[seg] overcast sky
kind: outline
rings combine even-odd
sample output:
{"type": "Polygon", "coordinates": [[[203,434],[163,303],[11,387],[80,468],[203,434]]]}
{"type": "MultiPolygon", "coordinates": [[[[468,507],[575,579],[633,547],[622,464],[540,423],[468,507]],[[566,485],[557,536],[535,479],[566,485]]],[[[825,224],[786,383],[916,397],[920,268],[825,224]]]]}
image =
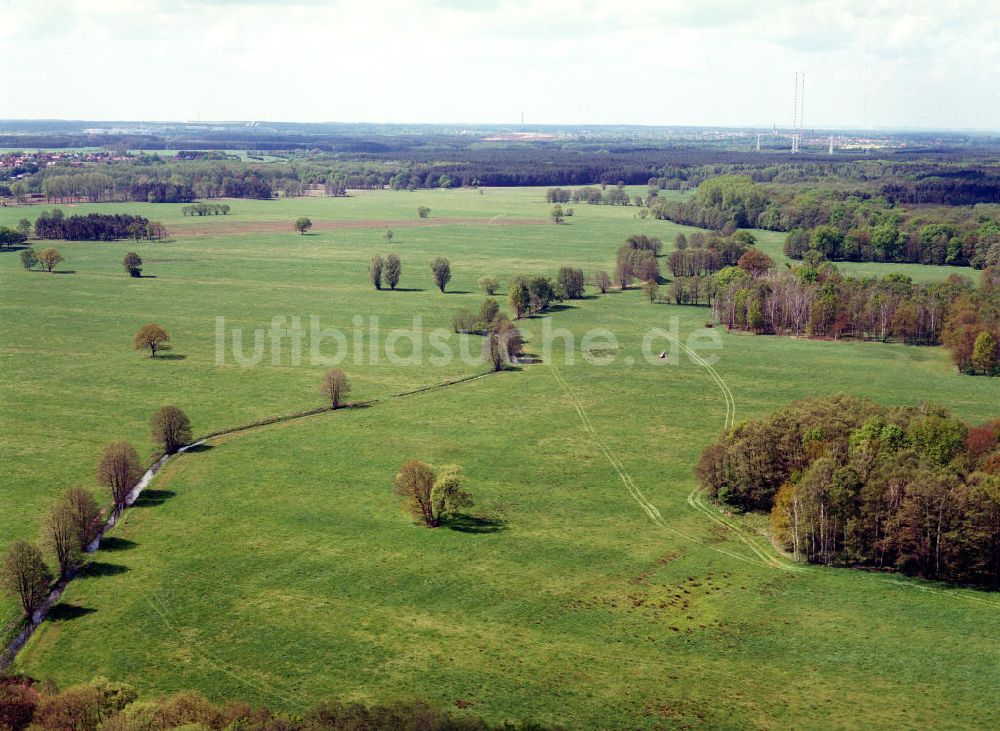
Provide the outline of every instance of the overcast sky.
{"type": "Polygon", "coordinates": [[[795,71],[806,73],[805,126],[862,126],[867,72],[867,123],[874,127],[1000,129],[1000,13],[995,0],[793,0],[773,2],[746,0],[515,0],[492,2],[467,0],[0,0],[0,35],[5,57],[0,75],[0,118],[141,119],[145,120],[206,119],[402,122],[517,122],[523,109],[527,123],[594,123],[788,126],[791,122],[795,71]]]}

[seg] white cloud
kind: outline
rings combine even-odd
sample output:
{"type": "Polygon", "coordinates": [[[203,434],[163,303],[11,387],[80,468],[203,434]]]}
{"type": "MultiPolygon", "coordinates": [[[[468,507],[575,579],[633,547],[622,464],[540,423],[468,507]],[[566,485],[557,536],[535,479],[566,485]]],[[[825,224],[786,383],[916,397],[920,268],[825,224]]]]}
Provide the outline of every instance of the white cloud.
{"type": "Polygon", "coordinates": [[[120,118],[167,119],[184,118],[373,121],[515,121],[523,108],[533,123],[787,124],[791,118],[793,72],[807,73],[807,125],[861,125],[862,72],[869,57],[869,123],[878,126],[945,127],[1000,127],[1000,102],[991,87],[1000,72],[1000,42],[996,38],[992,1],[810,0],[764,4],[718,0],[549,1],[399,0],[147,0],[0,0],[0,37],[8,62],[0,81],[3,117],[120,118]]]}

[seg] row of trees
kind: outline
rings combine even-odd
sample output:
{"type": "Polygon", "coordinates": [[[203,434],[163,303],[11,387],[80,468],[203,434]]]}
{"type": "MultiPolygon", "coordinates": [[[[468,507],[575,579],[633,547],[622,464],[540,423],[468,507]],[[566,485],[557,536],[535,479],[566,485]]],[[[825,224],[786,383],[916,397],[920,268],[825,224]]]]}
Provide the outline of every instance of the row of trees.
{"type": "Polygon", "coordinates": [[[21,219],[15,228],[0,226],[0,249],[19,245],[25,242],[30,234],[31,230],[31,223],[26,219],[21,219]]]}
{"type": "Polygon", "coordinates": [[[816,563],[866,566],[956,582],[980,584],[1000,589],[1000,419],[973,429],[938,406],[885,407],[846,396],[832,396],[794,403],[764,418],[746,422],[726,432],[703,452],[696,468],[699,479],[719,502],[740,510],[770,511],[775,538],[797,557],[816,563]]]}
{"type": "Polygon", "coordinates": [[[99,241],[110,241],[128,238],[141,239],[163,239],[167,232],[163,225],[143,217],[126,214],[93,214],[65,216],[59,208],[52,211],[41,211],[34,224],[35,237],[43,239],[53,239],[99,241]]]}
{"type": "Polygon", "coordinates": [[[828,338],[856,338],[885,341],[891,339],[913,344],[948,346],[957,367],[966,373],[995,374],[1000,360],[1000,268],[984,269],[978,290],[967,277],[951,276],[946,282],[919,284],[899,274],[863,279],[842,275],[835,265],[824,261],[805,264],[789,271],[775,272],[749,252],[736,268],[723,269],[710,283],[708,294],[716,318],[728,328],[749,330],[759,334],[788,334],[828,338]]]}
{"type": "Polygon", "coordinates": [[[647,197],[647,205],[654,217],[714,230],[729,231],[739,228],[760,228],[790,232],[785,245],[785,255],[800,259],[807,251],[818,251],[831,260],[906,262],[929,264],[984,267],[1000,263],[1000,224],[993,210],[983,207],[942,207],[908,210],[896,206],[887,197],[866,193],[849,194],[837,189],[788,189],[758,185],[749,175],[724,175],[703,180],[691,198],[682,201],[647,197]]]}
{"type": "MultiPolygon", "coordinates": [[[[69,578],[82,564],[86,550],[100,534],[104,523],[104,515],[92,494],[84,488],[73,487],[51,505],[42,522],[41,541],[37,544],[24,540],[15,542],[8,551],[0,568],[0,589],[19,601],[25,616],[30,617],[42,604],[52,587],[54,581],[69,578]],[[56,568],[55,574],[47,567],[46,552],[50,556],[56,568]]],[[[144,471],[137,450],[124,440],[106,444],[95,472],[98,485],[108,488],[116,517],[124,510],[144,471]]],[[[151,422],[151,434],[154,444],[166,454],[173,454],[192,440],[190,420],[177,406],[164,406],[155,413],[151,422]]]]}
{"type": "Polygon", "coordinates": [[[44,249],[40,252],[36,252],[33,248],[26,248],[20,251],[21,263],[25,270],[31,271],[35,266],[39,266],[49,273],[53,272],[56,266],[65,260],[63,256],[56,248],[48,248],[44,249]]]}
{"type": "Polygon", "coordinates": [[[605,185],[600,187],[588,186],[574,189],[552,188],[548,189],[546,193],[547,202],[558,204],[570,202],[582,202],[594,205],[616,205],[627,206],[632,202],[624,188],[624,183],[620,182],[614,186],[605,185]]]}
{"type": "Polygon", "coordinates": [[[818,251],[830,260],[906,262],[939,265],[972,266],[979,268],[1000,264],[1000,222],[987,215],[961,215],[948,211],[935,213],[923,211],[915,215],[897,209],[881,213],[868,222],[851,225],[847,219],[810,228],[801,227],[790,230],[784,245],[785,254],[793,258],[802,258],[807,252],[818,251]]]}
{"type": "Polygon", "coordinates": [[[282,173],[278,166],[256,165],[235,161],[167,160],[150,156],[141,156],[133,159],[108,162],[101,165],[102,172],[92,172],[92,168],[57,164],[42,168],[12,186],[12,192],[20,201],[32,193],[44,195],[49,202],[83,201],[96,202],[138,201],[156,203],[190,202],[197,198],[254,198],[269,199],[274,196],[272,184],[282,173]]]}
{"type": "Polygon", "coordinates": [[[371,261],[369,265],[369,273],[370,279],[376,290],[382,290],[383,276],[386,284],[388,284],[391,290],[395,290],[401,278],[401,259],[396,253],[391,253],[383,259],[381,255],[376,255],[371,261]]]}
{"type": "Polygon", "coordinates": [[[182,207],[182,216],[226,215],[230,212],[231,208],[228,204],[198,203],[194,205],[182,207]]]}

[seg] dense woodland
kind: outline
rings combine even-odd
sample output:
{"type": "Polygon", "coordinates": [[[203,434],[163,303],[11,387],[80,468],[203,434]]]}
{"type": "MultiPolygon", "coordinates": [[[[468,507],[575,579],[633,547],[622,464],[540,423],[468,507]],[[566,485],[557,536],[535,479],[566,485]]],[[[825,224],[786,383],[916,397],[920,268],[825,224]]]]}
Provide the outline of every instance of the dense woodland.
{"type": "Polygon", "coordinates": [[[972,428],[936,406],[888,407],[842,395],[797,402],[766,417],[745,422],[728,431],[704,451],[696,468],[700,480],[721,503],[742,511],[769,511],[775,540],[797,556],[814,563],[865,566],[955,582],[1000,588],[1000,420],[972,428]]]}
{"type": "Polygon", "coordinates": [[[166,235],[166,231],[162,224],[143,217],[126,214],[93,214],[65,216],[59,208],[50,211],[42,211],[34,222],[34,233],[37,238],[88,241],[110,241],[129,238],[140,239],[163,239],[166,235]]]}
{"type": "MultiPolygon", "coordinates": [[[[903,196],[899,199],[887,194],[887,185],[878,185],[876,190],[859,186],[850,189],[760,185],[750,175],[724,175],[701,182],[692,198],[682,201],[657,198],[646,202],[655,217],[710,229],[757,228],[790,232],[785,245],[785,254],[796,259],[811,251],[818,251],[831,260],[900,262],[981,267],[1000,263],[1000,205],[1000,177],[980,180],[983,195],[977,197],[956,191],[954,196],[903,196]],[[934,203],[939,205],[902,208],[901,203],[934,203]]],[[[943,181],[936,190],[948,189],[943,181]]]]}

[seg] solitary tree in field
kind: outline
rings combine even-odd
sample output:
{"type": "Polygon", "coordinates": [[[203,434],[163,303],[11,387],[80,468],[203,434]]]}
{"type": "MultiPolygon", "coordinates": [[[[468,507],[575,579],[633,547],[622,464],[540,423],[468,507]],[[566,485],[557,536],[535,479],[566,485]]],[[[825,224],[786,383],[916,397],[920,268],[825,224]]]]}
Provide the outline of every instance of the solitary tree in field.
{"type": "Polygon", "coordinates": [[[419,206],[417,210],[419,218],[424,219],[428,218],[431,211],[430,207],[424,206],[419,206]]]}
{"type": "Polygon", "coordinates": [[[450,264],[447,258],[441,257],[435,257],[430,264],[436,286],[438,286],[441,292],[445,293],[445,288],[451,278],[450,264]]]}
{"type": "Polygon", "coordinates": [[[488,277],[483,277],[478,280],[478,284],[485,294],[492,296],[499,290],[499,283],[497,279],[487,276],[488,277]]]}
{"type": "Polygon", "coordinates": [[[166,454],[173,454],[181,447],[191,442],[192,438],[192,431],[190,421],[184,412],[176,406],[169,405],[161,408],[154,414],[151,427],[151,435],[154,443],[160,445],[166,454]]]}
{"type": "Polygon", "coordinates": [[[299,233],[304,235],[313,225],[310,219],[306,217],[301,217],[295,220],[294,226],[295,230],[299,231],[299,233]]]}
{"type": "Polygon", "coordinates": [[[43,602],[53,578],[44,561],[41,551],[35,545],[23,540],[14,543],[9,550],[0,569],[0,583],[5,593],[18,599],[25,615],[30,618],[33,613],[43,602]]]}
{"type": "Polygon", "coordinates": [[[559,224],[563,222],[565,215],[561,205],[556,204],[552,209],[550,214],[551,218],[554,223],[559,224]]]}
{"type": "Polygon", "coordinates": [[[460,468],[454,465],[445,466],[436,471],[429,464],[416,460],[408,460],[401,468],[395,479],[395,493],[404,498],[404,507],[419,521],[427,527],[438,527],[445,518],[459,509],[473,505],[471,495],[463,489],[464,477],[460,468]]]}
{"type": "Polygon", "coordinates": [[[385,266],[385,274],[386,280],[391,289],[395,290],[401,278],[401,260],[397,254],[392,253],[387,256],[385,266]]]}
{"type": "Polygon", "coordinates": [[[84,550],[97,536],[100,530],[101,512],[92,494],[87,490],[81,487],[74,487],[69,489],[62,499],[72,520],[79,549],[84,550]]]}
{"type": "Polygon", "coordinates": [[[611,280],[607,272],[602,270],[597,272],[595,276],[595,284],[602,294],[607,293],[612,284],[611,280]]]}
{"type": "Polygon", "coordinates": [[[155,358],[157,352],[170,349],[169,342],[170,338],[167,332],[160,325],[153,323],[147,323],[140,328],[137,332],[134,339],[134,349],[139,350],[149,349],[152,358],[155,358]]]}
{"type": "Polygon", "coordinates": [[[370,279],[376,290],[381,290],[382,284],[382,278],[384,265],[384,261],[380,255],[376,255],[370,262],[369,269],[370,279]]]}
{"type": "Polygon", "coordinates": [[[22,265],[25,269],[30,271],[32,268],[38,264],[38,255],[33,249],[28,248],[20,251],[20,257],[22,265]]]}
{"type": "Polygon", "coordinates": [[[343,405],[345,397],[350,391],[350,384],[346,375],[342,370],[336,369],[332,369],[325,373],[320,389],[320,393],[324,398],[330,402],[330,408],[335,410],[339,408],[343,405]]]}
{"type": "Polygon", "coordinates": [[[51,273],[58,264],[65,260],[64,258],[58,250],[54,248],[46,248],[38,256],[38,260],[46,271],[51,273]]]}
{"type": "Polygon", "coordinates": [[[390,228],[386,228],[384,232],[383,237],[387,242],[391,243],[393,240],[395,235],[394,231],[390,228]]]}
{"type": "Polygon", "coordinates": [[[142,476],[142,469],[137,451],[131,445],[125,442],[112,442],[105,447],[97,470],[97,479],[98,483],[109,488],[115,508],[115,513],[119,514],[126,506],[129,495],[142,476]]]}
{"type": "Polygon", "coordinates": [[[65,501],[61,500],[53,504],[43,519],[42,528],[42,542],[49,550],[54,558],[59,569],[59,577],[65,577],[81,564],[81,551],[80,542],[71,508],[65,501]]]}
{"type": "Polygon", "coordinates": [[[130,276],[136,278],[141,277],[142,265],[143,263],[141,258],[136,252],[128,252],[123,260],[123,266],[130,276]]]}

